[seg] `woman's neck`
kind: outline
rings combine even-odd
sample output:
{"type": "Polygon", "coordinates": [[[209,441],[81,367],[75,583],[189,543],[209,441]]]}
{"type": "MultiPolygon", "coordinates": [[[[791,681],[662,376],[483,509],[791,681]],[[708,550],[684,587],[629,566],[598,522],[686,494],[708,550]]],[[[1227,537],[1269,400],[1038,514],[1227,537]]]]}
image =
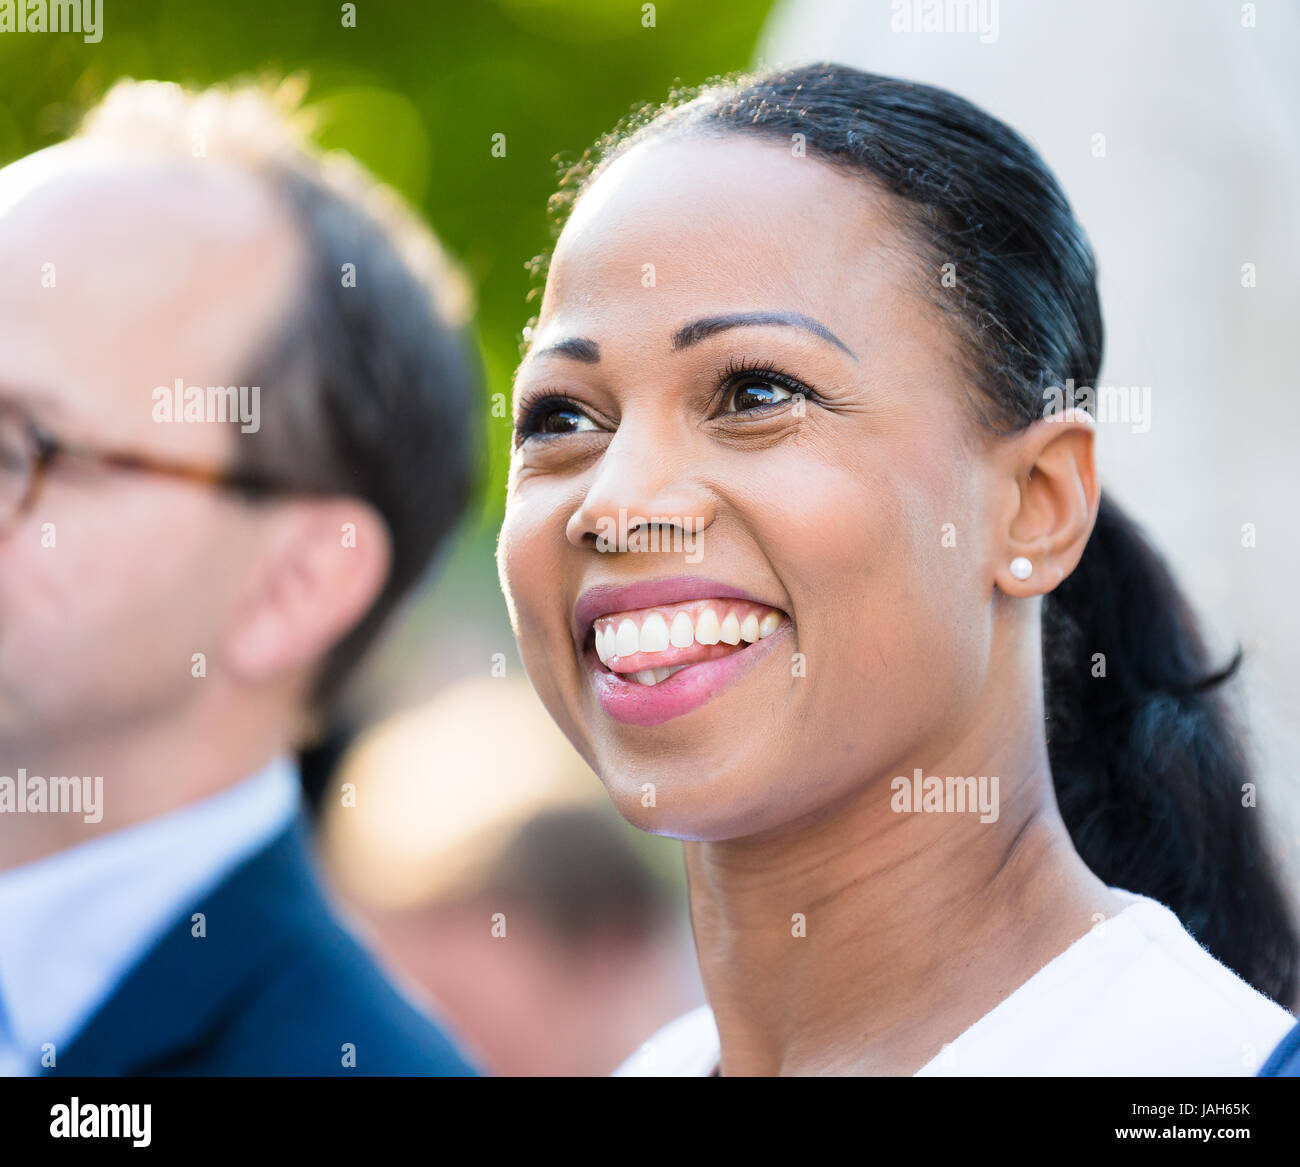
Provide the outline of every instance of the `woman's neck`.
{"type": "MultiPolygon", "coordinates": [[[[1095,924],[1124,906],[1081,861],[1058,814],[1045,750],[1014,782],[1003,776],[996,822],[982,822],[980,813],[901,808],[887,779],[868,784],[846,805],[776,835],[685,845],[692,922],[704,985],[720,1031],[724,1075],[829,1074],[910,1075],[1095,924]]],[[[936,777],[957,772],[939,767],[936,777]]]]}

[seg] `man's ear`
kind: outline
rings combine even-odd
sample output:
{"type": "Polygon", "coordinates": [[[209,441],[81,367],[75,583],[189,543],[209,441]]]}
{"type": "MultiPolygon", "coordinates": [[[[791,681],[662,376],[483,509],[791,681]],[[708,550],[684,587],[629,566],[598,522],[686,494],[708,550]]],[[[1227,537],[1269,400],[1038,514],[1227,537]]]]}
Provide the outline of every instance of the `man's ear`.
{"type": "Polygon", "coordinates": [[[375,508],[360,500],[343,497],[282,502],[267,519],[264,547],[257,567],[230,619],[222,656],[229,671],[248,682],[271,682],[292,672],[318,665],[333,647],[369,612],[387,580],[391,562],[391,540],[386,524],[375,508]]]}
{"type": "Polygon", "coordinates": [[[994,565],[996,587],[1007,595],[1022,597],[1050,592],[1076,568],[1094,525],[1099,503],[1099,488],[1095,465],[1095,422],[1085,411],[1070,409],[1051,418],[1039,420],[1012,437],[1006,452],[1006,472],[1015,485],[1009,486],[1000,535],[1001,553],[994,565]],[[1020,575],[1012,571],[1013,561],[1021,568],[1020,575]],[[1023,572],[1024,562],[1029,564],[1029,574],[1023,572]]]}

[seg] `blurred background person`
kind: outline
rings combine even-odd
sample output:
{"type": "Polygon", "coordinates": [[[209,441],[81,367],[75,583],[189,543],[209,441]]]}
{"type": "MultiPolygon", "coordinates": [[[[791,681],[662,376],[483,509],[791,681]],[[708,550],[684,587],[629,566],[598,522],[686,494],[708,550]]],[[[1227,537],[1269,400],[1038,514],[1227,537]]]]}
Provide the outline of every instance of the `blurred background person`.
{"type": "Polygon", "coordinates": [[[609,1073],[646,1034],[701,999],[685,915],[675,904],[674,882],[609,806],[595,777],[551,722],[523,679],[487,677],[454,683],[428,703],[369,730],[349,751],[322,801],[321,839],[326,867],[339,894],[359,915],[366,936],[398,976],[425,992],[487,1071],[507,1075],[601,1075],[609,1073]]]}
{"type": "Polygon", "coordinates": [[[476,373],[464,336],[465,294],[432,235],[353,163],[315,154],[271,99],[254,90],[185,92],[172,84],[120,82],[92,112],[79,136],[0,170],[0,694],[0,772],[16,776],[24,805],[0,816],[0,1065],[9,1074],[470,1074],[457,1045],[389,985],[331,913],[315,878],[292,752],[306,717],[328,706],[339,684],[460,517],[472,487],[476,373]],[[65,775],[96,776],[93,809],[26,793],[65,775]]]}

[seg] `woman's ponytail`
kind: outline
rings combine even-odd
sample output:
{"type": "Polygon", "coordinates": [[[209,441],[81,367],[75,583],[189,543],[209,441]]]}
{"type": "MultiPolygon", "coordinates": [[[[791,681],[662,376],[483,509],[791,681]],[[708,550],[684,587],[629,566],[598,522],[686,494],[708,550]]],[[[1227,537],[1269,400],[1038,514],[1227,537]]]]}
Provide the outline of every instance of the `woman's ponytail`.
{"type": "Polygon", "coordinates": [[[1081,857],[1104,882],[1165,902],[1209,952],[1261,991],[1285,1005],[1294,1003],[1300,950],[1254,802],[1247,754],[1221,689],[1240,664],[1240,650],[1224,668],[1213,669],[1194,616],[1161,557],[1119,507],[1103,494],[1095,528],[1078,568],[1044,602],[1043,626],[1048,748],[1061,812],[1081,857]]]}

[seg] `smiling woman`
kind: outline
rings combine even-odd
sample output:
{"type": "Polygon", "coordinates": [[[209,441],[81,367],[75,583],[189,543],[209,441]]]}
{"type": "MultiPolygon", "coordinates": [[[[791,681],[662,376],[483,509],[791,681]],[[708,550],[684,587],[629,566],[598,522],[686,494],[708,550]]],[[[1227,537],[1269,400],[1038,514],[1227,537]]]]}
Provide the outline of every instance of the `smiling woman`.
{"type": "Polygon", "coordinates": [[[1078,408],[1043,417],[1045,386],[1095,383],[1103,342],[1092,252],[1055,179],[1018,134],[944,91],[827,65],[720,82],[635,121],[602,143],[565,185],[563,225],[516,386],[516,437],[498,562],[522,656],[541,699],[634,825],[684,840],[695,938],[709,1005],[661,1032],[627,1072],[759,1074],[1250,1073],[1287,1028],[1296,979],[1297,943],[1254,810],[1240,803],[1247,766],[1212,669],[1192,616],[1159,558],[1097,485],[1093,418],[1078,408]],[[985,775],[983,814],[944,805],[906,814],[894,796],[899,775],[985,775]],[[652,557],[600,541],[602,527],[629,514],[708,537],[699,571],[665,538],[652,557]]]}

